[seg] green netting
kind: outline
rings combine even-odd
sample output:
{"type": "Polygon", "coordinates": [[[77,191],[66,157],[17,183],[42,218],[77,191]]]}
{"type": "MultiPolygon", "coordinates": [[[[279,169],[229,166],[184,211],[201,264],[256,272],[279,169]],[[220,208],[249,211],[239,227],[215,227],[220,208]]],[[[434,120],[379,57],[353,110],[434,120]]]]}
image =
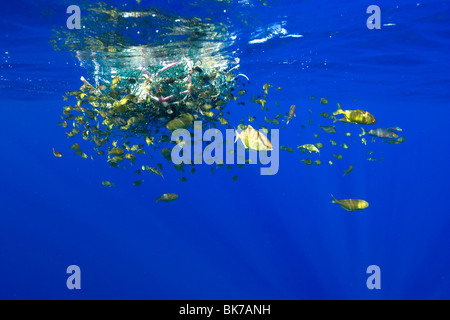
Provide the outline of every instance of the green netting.
{"type": "MultiPolygon", "coordinates": [[[[63,126],[69,128],[67,121],[72,121],[73,129],[66,134],[70,137],[82,132],[83,139],[92,141],[96,144],[95,149],[101,155],[107,152],[111,155],[111,150],[117,146],[112,144],[111,139],[124,141],[129,138],[135,138],[157,148],[169,142],[170,131],[180,128],[190,128],[194,120],[202,120],[204,127],[216,127],[216,122],[225,125],[229,122],[223,118],[223,110],[229,100],[236,99],[232,93],[238,81],[233,68],[226,70],[196,66],[190,61],[173,63],[163,66],[151,66],[134,70],[123,71],[120,75],[110,76],[106,78],[98,77],[95,84],[91,81],[81,78],[83,84],[79,91],[67,92],[78,100],[75,105],[64,107],[63,126]],[[105,144],[107,149],[101,150],[105,144]]],[[[121,161],[125,158],[123,154],[113,154],[111,160],[121,161]]],[[[132,151],[139,151],[145,144],[139,144],[132,151]]],[[[121,146],[128,149],[127,143],[121,146]]],[[[116,161],[110,161],[114,167],[116,161]]],[[[130,154],[130,161],[135,158],[130,154]]]]}

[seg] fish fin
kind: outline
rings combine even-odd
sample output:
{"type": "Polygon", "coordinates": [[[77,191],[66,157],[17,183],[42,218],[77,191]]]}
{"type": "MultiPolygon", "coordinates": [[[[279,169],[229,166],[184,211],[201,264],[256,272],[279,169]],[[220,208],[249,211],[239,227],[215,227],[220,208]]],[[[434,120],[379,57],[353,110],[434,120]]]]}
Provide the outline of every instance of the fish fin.
{"type": "Polygon", "coordinates": [[[337,203],[337,199],[331,194],[331,195],[334,200],[333,199],[332,203],[337,203]]]}
{"type": "Polygon", "coordinates": [[[333,115],[344,114],[344,112],[342,108],[338,102],[337,104],[338,108],[333,114],[333,115]]]}
{"type": "Polygon", "coordinates": [[[237,142],[240,137],[241,139],[240,135],[236,129],[235,132],[236,135],[235,140],[235,144],[237,142]]]}
{"type": "Polygon", "coordinates": [[[361,127],[362,131],[361,135],[360,133],[359,135],[360,137],[366,134],[367,133],[364,128],[361,127]]]}
{"type": "Polygon", "coordinates": [[[161,200],[158,198],[156,198],[156,203],[159,201],[161,200]]]}

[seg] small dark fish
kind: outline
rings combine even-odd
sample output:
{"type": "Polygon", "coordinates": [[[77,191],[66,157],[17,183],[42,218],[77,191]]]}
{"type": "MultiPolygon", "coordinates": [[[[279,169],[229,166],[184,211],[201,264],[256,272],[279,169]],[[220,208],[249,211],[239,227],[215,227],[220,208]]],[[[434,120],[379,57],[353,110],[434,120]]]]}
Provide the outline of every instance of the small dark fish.
{"type": "Polygon", "coordinates": [[[348,169],[344,172],[344,177],[347,173],[348,175],[353,169],[353,165],[350,165],[348,169]]]}
{"type": "Polygon", "coordinates": [[[286,124],[288,124],[290,120],[294,117],[296,117],[295,113],[296,105],[291,105],[289,112],[288,117],[286,124]]]}
{"type": "Polygon", "coordinates": [[[135,181],[133,184],[133,186],[137,186],[136,187],[141,185],[144,181],[142,180],[137,180],[139,181],[135,181]]]}
{"type": "Polygon", "coordinates": [[[400,138],[392,140],[386,140],[382,142],[387,143],[394,145],[402,143],[405,141],[405,137],[400,137],[400,138]]]}
{"type": "Polygon", "coordinates": [[[326,132],[329,133],[336,133],[336,131],[335,126],[318,126],[326,132]]]}
{"type": "Polygon", "coordinates": [[[196,66],[196,67],[192,69],[197,72],[202,73],[203,71],[200,67],[196,66]]]}
{"type": "Polygon", "coordinates": [[[176,200],[178,198],[178,194],[174,193],[168,193],[164,194],[160,197],[156,199],[156,202],[161,201],[166,202],[170,202],[176,200]]]}
{"type": "Polygon", "coordinates": [[[108,181],[102,181],[102,185],[108,187],[113,187],[114,185],[115,184],[108,181]]]}

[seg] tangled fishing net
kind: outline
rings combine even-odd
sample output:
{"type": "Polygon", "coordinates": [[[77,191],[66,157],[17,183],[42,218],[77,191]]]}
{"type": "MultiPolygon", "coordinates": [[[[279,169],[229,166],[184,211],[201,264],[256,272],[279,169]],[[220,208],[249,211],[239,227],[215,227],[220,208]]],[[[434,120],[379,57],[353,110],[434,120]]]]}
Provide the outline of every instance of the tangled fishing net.
{"type": "MultiPolygon", "coordinates": [[[[66,128],[68,137],[81,134],[84,140],[92,142],[95,152],[100,155],[107,155],[111,166],[117,168],[121,162],[127,159],[134,163],[137,155],[149,153],[148,149],[159,150],[171,143],[169,136],[174,129],[187,129],[197,120],[201,120],[204,127],[215,127],[219,124],[228,126],[228,120],[224,118],[224,109],[229,101],[238,99],[232,93],[241,79],[249,79],[244,75],[238,73],[238,59],[232,60],[223,55],[227,32],[223,25],[203,21],[197,18],[187,19],[179,17],[164,15],[155,10],[137,11],[125,11],[104,5],[88,8],[92,13],[84,22],[95,29],[84,28],[78,31],[56,30],[53,43],[56,50],[70,50],[75,52],[82,65],[91,70],[90,76],[82,76],[79,90],[67,92],[67,96],[76,98],[75,104],[64,107],[61,125],[66,128]],[[152,39],[154,43],[143,45],[143,39],[152,31],[160,37],[152,39]],[[131,27],[146,30],[144,35],[137,37],[129,32],[131,27]]],[[[71,149],[84,158],[89,157],[76,142],[71,149]]]]}

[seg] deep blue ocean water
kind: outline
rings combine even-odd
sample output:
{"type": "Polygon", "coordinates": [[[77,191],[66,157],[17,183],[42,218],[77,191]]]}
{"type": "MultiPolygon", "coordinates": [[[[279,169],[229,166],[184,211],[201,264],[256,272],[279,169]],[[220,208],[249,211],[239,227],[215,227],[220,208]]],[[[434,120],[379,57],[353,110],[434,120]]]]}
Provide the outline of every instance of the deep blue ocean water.
{"type": "Polygon", "coordinates": [[[90,74],[71,50],[55,51],[50,42],[55,28],[64,28],[68,15],[65,8],[76,2],[18,1],[3,3],[0,15],[0,135],[2,139],[0,194],[0,299],[450,299],[450,231],[448,122],[450,118],[450,1],[267,1],[267,5],[255,0],[222,2],[142,1],[140,5],[130,1],[133,8],[155,8],[178,16],[208,18],[228,25],[234,40],[222,54],[240,58],[240,72],[250,77],[246,106],[230,103],[227,107],[235,123],[251,114],[262,120],[265,115],[256,104],[248,102],[252,95],[261,94],[265,82],[284,89],[268,93],[275,111],[274,100],[278,100],[284,114],[293,103],[297,105],[297,115],[285,130],[280,130],[280,144],[295,146],[313,141],[328,143],[329,134],[317,130],[317,125],[326,123],[316,113],[335,111],[337,102],[348,108],[368,110],[377,117],[376,127],[400,126],[406,142],[396,145],[372,141],[367,135],[367,147],[359,141],[360,126],[338,123],[334,141],[350,144],[348,150],[327,145],[319,156],[323,164],[307,166],[300,160],[304,155],[297,150],[292,154],[280,150],[279,172],[272,176],[260,176],[258,166],[247,166],[243,169],[233,168],[231,173],[221,168],[212,175],[208,165],[203,165],[183,183],[175,170],[164,170],[164,177],[144,176],[145,183],[138,188],[133,186],[133,169],[111,169],[103,159],[85,160],[73,154],[64,131],[57,124],[62,113],[64,92],[80,87],[80,76],[90,74]],[[354,198],[367,200],[371,205],[363,211],[348,212],[332,202],[331,193],[339,199],[354,198]],[[381,29],[368,30],[366,8],[373,3],[381,8],[381,29]],[[66,268],[75,264],[81,268],[81,290],[68,290],[66,268]],[[381,289],[368,290],[366,268],[371,265],[380,266],[381,289]],[[155,198],[166,192],[177,192],[180,198],[171,203],[155,203],[155,198]],[[331,101],[326,107],[310,99],[311,95],[331,101]],[[335,161],[332,148],[338,148],[344,159],[335,161]],[[115,189],[100,185],[103,180],[115,181],[115,189]],[[369,149],[381,161],[367,161],[369,149]],[[53,157],[52,148],[62,152],[63,158],[53,157]],[[343,171],[354,164],[354,171],[343,177],[343,171]],[[317,140],[311,137],[313,133],[321,134],[317,140]],[[353,137],[346,137],[342,132],[351,132],[353,137]],[[230,179],[237,173],[238,181],[230,179]]]}

